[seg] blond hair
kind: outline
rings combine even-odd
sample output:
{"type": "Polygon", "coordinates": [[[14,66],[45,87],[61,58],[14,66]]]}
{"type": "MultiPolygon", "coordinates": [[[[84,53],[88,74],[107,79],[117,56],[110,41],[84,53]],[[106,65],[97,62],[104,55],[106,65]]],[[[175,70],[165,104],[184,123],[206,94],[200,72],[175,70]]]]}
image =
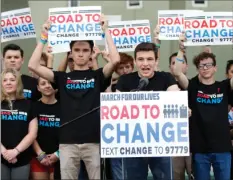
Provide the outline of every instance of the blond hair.
{"type": "Polygon", "coordinates": [[[8,69],[10,68],[3,70],[2,74],[1,75],[1,101],[8,100],[6,101],[10,102],[9,97],[9,96],[5,91],[3,87],[3,82],[4,78],[7,73],[11,73],[16,79],[17,85],[16,93],[15,91],[16,100],[19,99],[24,99],[23,90],[23,86],[21,78],[21,75],[16,70],[12,69],[8,69]]]}

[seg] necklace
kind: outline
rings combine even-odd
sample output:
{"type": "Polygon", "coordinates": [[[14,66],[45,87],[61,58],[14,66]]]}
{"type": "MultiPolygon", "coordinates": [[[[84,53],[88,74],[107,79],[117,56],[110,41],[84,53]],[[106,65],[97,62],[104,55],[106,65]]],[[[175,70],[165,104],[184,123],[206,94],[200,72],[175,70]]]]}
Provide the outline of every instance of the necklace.
{"type": "Polygon", "coordinates": [[[10,110],[13,110],[13,107],[15,100],[10,100],[9,102],[9,106],[10,110]]]}

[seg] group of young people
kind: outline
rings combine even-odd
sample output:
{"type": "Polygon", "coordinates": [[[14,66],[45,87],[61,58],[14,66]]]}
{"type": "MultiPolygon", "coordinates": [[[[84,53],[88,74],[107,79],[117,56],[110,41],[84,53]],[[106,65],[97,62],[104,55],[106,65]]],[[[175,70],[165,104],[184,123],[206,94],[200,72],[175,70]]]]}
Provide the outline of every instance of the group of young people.
{"type": "Polygon", "coordinates": [[[3,52],[4,70],[2,71],[1,128],[2,139],[1,144],[1,179],[111,179],[118,180],[122,179],[135,180],[147,179],[149,166],[154,180],[185,179],[185,169],[190,179],[194,176],[196,180],[210,179],[210,169],[212,165],[216,180],[231,180],[231,133],[228,117],[229,110],[233,103],[232,95],[233,81],[233,60],[229,61],[226,68],[226,80],[216,82],[214,75],[217,69],[216,64],[216,58],[209,47],[194,58],[193,62],[199,74],[189,80],[186,75],[188,69],[188,65],[184,47],[185,35],[181,34],[178,52],[171,55],[169,61],[170,72],[159,71],[160,43],[158,38],[159,28],[154,31],[154,42],[144,42],[137,45],[133,57],[125,53],[118,53],[108,29],[107,21],[102,16],[101,25],[108,45],[109,53],[100,51],[94,44],[92,40],[78,41],[72,41],[69,45],[71,50],[61,62],[57,71],[53,71],[53,58],[48,47],[46,54],[43,51],[48,39],[48,30],[51,22],[46,22],[42,28],[41,37],[29,61],[28,66],[32,77],[21,74],[21,68],[24,61],[24,52],[18,45],[11,44],[4,47],[3,52]],[[190,138],[191,156],[187,157],[115,158],[106,159],[103,164],[100,155],[100,115],[98,110],[101,92],[127,92],[137,88],[141,78],[148,78],[149,84],[141,91],[172,91],[187,90],[190,110],[190,138]],[[98,68],[98,57],[101,53],[107,64],[102,68],[98,68]],[[69,72],[65,71],[69,65],[69,72]],[[133,70],[136,65],[137,71],[133,70]]]}

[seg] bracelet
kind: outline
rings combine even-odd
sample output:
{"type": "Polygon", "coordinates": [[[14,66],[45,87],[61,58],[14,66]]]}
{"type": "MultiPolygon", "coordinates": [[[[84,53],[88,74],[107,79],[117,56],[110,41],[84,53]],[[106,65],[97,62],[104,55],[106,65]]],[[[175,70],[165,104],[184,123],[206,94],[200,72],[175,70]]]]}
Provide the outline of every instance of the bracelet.
{"type": "Polygon", "coordinates": [[[38,161],[42,161],[46,156],[46,153],[45,152],[41,152],[41,154],[37,156],[38,161]]]}
{"type": "Polygon", "coordinates": [[[16,147],[14,148],[18,153],[19,155],[20,153],[20,152],[16,147]]]}
{"type": "Polygon", "coordinates": [[[176,60],[180,62],[184,62],[184,60],[182,59],[176,58],[176,60]]]}
{"type": "Polygon", "coordinates": [[[60,158],[59,153],[59,149],[58,151],[54,152],[54,155],[58,157],[57,158],[61,159],[60,158]]]}
{"type": "Polygon", "coordinates": [[[102,33],[102,38],[105,38],[105,33],[102,33]]]}
{"type": "Polygon", "coordinates": [[[41,39],[40,38],[40,42],[45,45],[47,42],[47,40],[41,39]]]}
{"type": "Polygon", "coordinates": [[[48,34],[42,33],[41,32],[41,37],[45,39],[49,38],[48,37],[48,34]]]}
{"type": "Polygon", "coordinates": [[[158,48],[160,48],[161,44],[156,44],[154,45],[158,48]]]}

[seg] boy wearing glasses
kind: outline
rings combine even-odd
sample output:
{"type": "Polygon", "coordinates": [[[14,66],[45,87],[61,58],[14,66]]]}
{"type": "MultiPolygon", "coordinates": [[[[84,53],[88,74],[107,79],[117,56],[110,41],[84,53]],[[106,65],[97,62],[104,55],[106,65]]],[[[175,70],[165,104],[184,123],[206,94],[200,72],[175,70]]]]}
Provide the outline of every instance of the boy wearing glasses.
{"type": "Polygon", "coordinates": [[[214,75],[217,70],[215,55],[211,53],[205,52],[201,53],[192,60],[198,71],[198,75],[190,80],[182,73],[182,69],[183,57],[185,50],[183,43],[186,37],[181,36],[180,41],[180,50],[176,59],[174,75],[183,89],[188,89],[189,107],[192,111],[192,115],[189,122],[190,128],[190,148],[193,155],[194,175],[196,180],[210,179],[210,171],[211,165],[213,166],[214,174],[216,180],[230,179],[231,159],[231,142],[229,130],[228,113],[228,99],[233,86],[233,78],[221,81],[215,81],[214,75]]]}

